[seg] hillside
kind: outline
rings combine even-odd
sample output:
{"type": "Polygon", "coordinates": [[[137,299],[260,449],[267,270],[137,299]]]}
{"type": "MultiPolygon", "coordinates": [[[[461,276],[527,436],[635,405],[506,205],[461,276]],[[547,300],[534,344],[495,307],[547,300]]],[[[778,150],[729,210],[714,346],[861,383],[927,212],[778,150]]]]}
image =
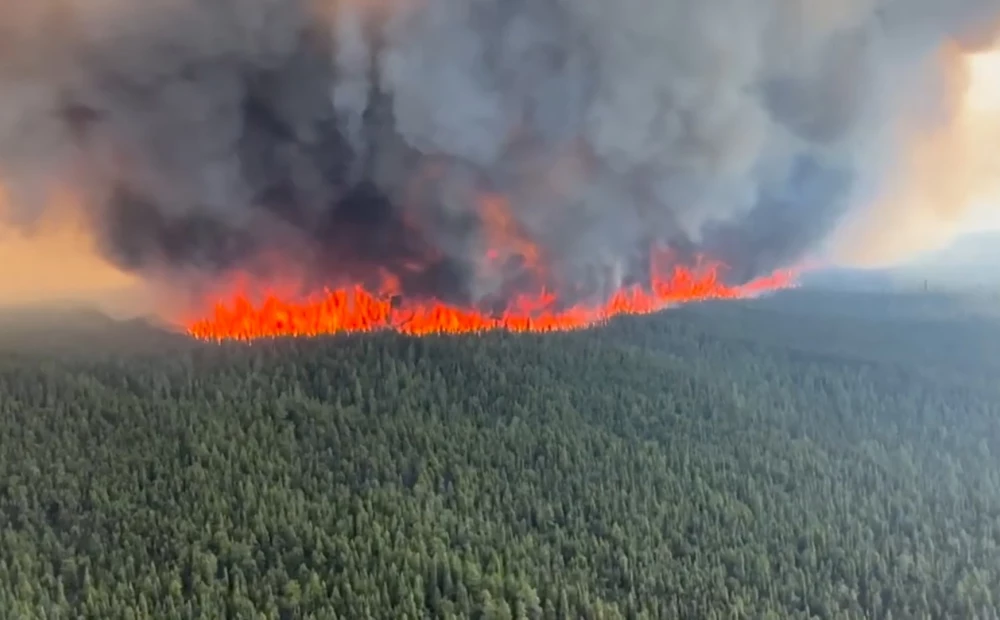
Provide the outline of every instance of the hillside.
{"type": "Polygon", "coordinates": [[[895,279],[900,286],[913,288],[927,286],[938,291],[975,291],[988,292],[996,297],[1000,292],[1000,272],[997,268],[1000,263],[1000,232],[991,231],[964,235],[945,248],[925,254],[907,265],[892,270],[895,279]]]}
{"type": "Polygon", "coordinates": [[[114,319],[90,307],[66,306],[53,306],[0,308],[0,353],[27,355],[34,357],[82,357],[92,360],[96,357],[112,357],[116,355],[161,354],[175,351],[178,347],[186,348],[189,342],[170,331],[162,329],[152,321],[142,318],[123,320],[114,319]]]}
{"type": "Polygon", "coordinates": [[[927,292],[950,295],[971,295],[988,297],[995,307],[1000,299],[1000,240],[1000,232],[990,231],[964,234],[945,247],[921,254],[900,265],[868,268],[827,268],[803,274],[802,280],[806,287],[846,293],[900,293],[904,295],[927,292]]]}
{"type": "Polygon", "coordinates": [[[745,304],[710,304],[647,317],[622,319],[595,331],[568,334],[409,338],[388,334],[221,346],[176,342],[168,355],[119,349],[112,355],[0,354],[0,608],[13,618],[790,618],[992,618],[1000,600],[1000,387],[995,384],[1000,325],[959,312],[940,299],[920,298],[920,304],[802,291],[745,304]]]}

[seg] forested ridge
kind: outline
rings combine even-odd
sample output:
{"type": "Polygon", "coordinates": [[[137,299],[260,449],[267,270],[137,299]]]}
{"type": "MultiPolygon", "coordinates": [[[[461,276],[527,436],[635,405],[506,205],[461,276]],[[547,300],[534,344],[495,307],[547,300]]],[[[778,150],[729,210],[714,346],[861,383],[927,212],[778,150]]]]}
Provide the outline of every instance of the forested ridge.
{"type": "Polygon", "coordinates": [[[569,334],[415,338],[380,334],[236,345],[204,345],[158,336],[102,351],[97,345],[31,348],[23,337],[0,354],[0,618],[713,618],[997,618],[1000,601],[1000,389],[999,324],[958,314],[889,312],[876,302],[843,302],[849,313],[804,292],[788,301],[711,305],[619,321],[593,331],[569,334]]]}

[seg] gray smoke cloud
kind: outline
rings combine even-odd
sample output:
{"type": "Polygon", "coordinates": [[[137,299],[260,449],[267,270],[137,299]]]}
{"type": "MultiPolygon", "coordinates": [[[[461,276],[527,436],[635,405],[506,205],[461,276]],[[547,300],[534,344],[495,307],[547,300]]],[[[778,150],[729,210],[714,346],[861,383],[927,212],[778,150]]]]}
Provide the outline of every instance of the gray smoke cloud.
{"type": "Polygon", "coordinates": [[[881,172],[896,138],[883,129],[891,119],[942,98],[931,56],[945,41],[972,48],[992,40],[1000,13],[998,0],[491,0],[216,0],[37,0],[0,6],[0,177],[17,221],[28,224],[39,217],[54,187],[79,194],[102,246],[116,264],[143,274],[249,268],[276,254],[323,279],[379,266],[407,277],[407,285],[480,297],[517,280],[517,265],[498,275],[481,268],[488,236],[481,225],[484,195],[502,195],[521,233],[538,243],[558,281],[600,292],[640,274],[651,243],[670,245],[683,257],[702,252],[730,263],[734,280],[795,263],[821,245],[881,172]],[[431,258],[429,270],[408,269],[414,257],[431,258]]]}

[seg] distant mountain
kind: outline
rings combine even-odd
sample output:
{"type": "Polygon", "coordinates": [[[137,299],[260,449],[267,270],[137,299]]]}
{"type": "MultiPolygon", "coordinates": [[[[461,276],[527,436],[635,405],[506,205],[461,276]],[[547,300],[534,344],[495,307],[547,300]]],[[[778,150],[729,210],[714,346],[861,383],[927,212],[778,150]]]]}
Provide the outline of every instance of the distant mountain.
{"type": "Polygon", "coordinates": [[[839,268],[833,268],[807,273],[801,279],[801,286],[808,288],[819,288],[837,291],[864,292],[882,292],[891,291],[895,285],[895,279],[892,273],[884,270],[870,270],[839,268]]]}
{"type": "Polygon", "coordinates": [[[98,350],[109,352],[122,349],[155,351],[185,340],[151,320],[142,318],[118,320],[90,307],[66,306],[29,306],[0,309],[0,350],[10,350],[48,352],[68,352],[98,350]]]}
{"type": "Polygon", "coordinates": [[[1000,292],[1000,232],[988,232],[962,236],[946,248],[921,254],[905,264],[893,267],[868,269],[850,268],[831,268],[805,274],[800,282],[804,287],[839,291],[860,292],[902,292],[927,290],[933,292],[1000,292]]]}
{"type": "Polygon", "coordinates": [[[929,287],[940,290],[993,289],[1000,289],[1000,232],[988,232],[962,236],[947,248],[923,254],[908,264],[892,270],[898,281],[908,283],[919,281],[926,281],[929,287]]]}
{"type": "Polygon", "coordinates": [[[955,240],[951,245],[943,249],[923,254],[913,261],[914,266],[944,265],[969,266],[989,264],[996,264],[1000,259],[1000,232],[987,232],[964,235],[955,240]]]}

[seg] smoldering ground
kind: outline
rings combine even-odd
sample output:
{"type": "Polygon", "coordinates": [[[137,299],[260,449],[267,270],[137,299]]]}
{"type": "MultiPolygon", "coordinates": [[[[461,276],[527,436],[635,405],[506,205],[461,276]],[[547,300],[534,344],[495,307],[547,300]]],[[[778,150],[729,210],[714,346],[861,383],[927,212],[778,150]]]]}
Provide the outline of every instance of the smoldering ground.
{"type": "Polygon", "coordinates": [[[554,278],[604,291],[640,273],[650,245],[668,245],[684,258],[702,252],[729,264],[735,281],[794,263],[823,246],[847,215],[866,205],[904,143],[902,127],[946,122],[950,93],[939,55],[943,45],[970,51],[992,40],[1000,9],[997,0],[855,0],[833,3],[804,0],[573,0],[222,0],[210,3],[193,0],[39,0],[4,4],[0,12],[0,178],[9,198],[8,217],[26,227],[42,215],[55,190],[75,195],[104,254],[121,268],[152,278],[264,268],[274,256],[315,280],[364,277],[385,269],[404,279],[404,288],[479,297],[518,277],[516,259],[498,277],[482,267],[491,237],[482,224],[482,196],[502,195],[521,236],[538,245],[554,278]]]}

